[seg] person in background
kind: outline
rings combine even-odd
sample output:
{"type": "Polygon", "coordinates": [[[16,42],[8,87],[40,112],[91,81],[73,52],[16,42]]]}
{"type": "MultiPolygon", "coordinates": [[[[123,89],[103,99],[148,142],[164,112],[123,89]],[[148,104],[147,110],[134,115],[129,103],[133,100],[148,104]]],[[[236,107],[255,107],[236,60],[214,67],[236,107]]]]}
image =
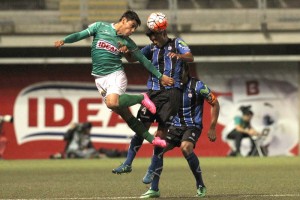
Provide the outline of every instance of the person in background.
{"type": "Polygon", "coordinates": [[[251,110],[251,106],[242,106],[241,105],[240,110],[242,112],[242,116],[237,116],[234,118],[235,128],[227,135],[227,139],[230,139],[235,141],[235,151],[233,151],[228,155],[231,156],[240,156],[241,154],[240,150],[241,148],[241,142],[243,138],[249,138],[251,142],[251,149],[248,154],[248,157],[253,152],[255,148],[255,144],[253,138],[252,140],[252,136],[260,135],[259,134],[251,125],[251,120],[254,114],[251,110]]]}
{"type": "Polygon", "coordinates": [[[64,139],[66,142],[65,150],[64,150],[66,159],[67,158],[96,158],[100,157],[98,152],[94,147],[92,143],[90,135],[91,133],[92,124],[88,122],[85,123],[73,124],[69,130],[65,133],[64,139]]]}
{"type": "Polygon", "coordinates": [[[4,135],[3,126],[4,122],[5,122],[13,123],[13,116],[9,115],[7,115],[1,116],[0,114],[0,159],[3,159],[3,155],[6,148],[7,143],[8,141],[6,137],[4,135]]]}

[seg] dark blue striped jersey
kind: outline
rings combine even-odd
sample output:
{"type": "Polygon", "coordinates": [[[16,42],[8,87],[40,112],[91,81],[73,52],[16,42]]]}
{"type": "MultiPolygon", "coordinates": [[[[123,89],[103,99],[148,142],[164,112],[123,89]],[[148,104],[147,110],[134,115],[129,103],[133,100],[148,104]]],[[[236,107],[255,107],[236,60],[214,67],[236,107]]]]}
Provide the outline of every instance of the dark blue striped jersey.
{"type": "MultiPolygon", "coordinates": [[[[169,52],[173,52],[179,54],[184,54],[188,52],[191,52],[188,46],[183,40],[179,38],[171,39],[162,47],[160,49],[158,46],[151,44],[146,46],[141,50],[143,54],[147,57],[158,70],[163,74],[173,78],[175,82],[174,86],[165,86],[166,89],[173,87],[181,88],[181,81],[182,77],[181,77],[184,61],[173,58],[173,59],[167,56],[169,52]]],[[[161,90],[163,86],[160,83],[159,79],[151,74],[148,79],[147,86],[149,90],[161,90]]]]}
{"type": "Polygon", "coordinates": [[[183,93],[181,99],[179,111],[177,115],[173,118],[172,124],[173,126],[182,127],[196,127],[200,129],[202,129],[202,120],[204,101],[205,100],[209,103],[211,103],[216,100],[210,89],[201,81],[195,78],[190,78],[190,79],[187,84],[184,85],[183,89],[183,93]]]}

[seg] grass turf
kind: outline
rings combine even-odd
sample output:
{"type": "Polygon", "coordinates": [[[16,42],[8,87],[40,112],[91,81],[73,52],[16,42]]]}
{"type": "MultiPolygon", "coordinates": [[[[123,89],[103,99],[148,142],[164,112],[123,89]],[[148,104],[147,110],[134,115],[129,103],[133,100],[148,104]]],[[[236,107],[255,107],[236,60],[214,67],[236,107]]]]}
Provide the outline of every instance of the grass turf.
{"type": "MultiPolygon", "coordinates": [[[[116,175],[111,173],[111,170],[119,165],[125,159],[105,159],[94,160],[6,160],[0,161],[0,199],[67,199],[71,200],[82,199],[135,199],[148,190],[149,185],[144,185],[141,180],[145,173],[150,162],[150,158],[139,158],[134,161],[133,166],[133,170],[130,174],[116,175]]],[[[253,157],[251,158],[200,158],[200,162],[203,174],[204,181],[207,187],[207,199],[300,199],[300,157],[292,157],[260,158],[253,157]]],[[[164,163],[164,169],[160,183],[161,199],[195,199],[196,190],[194,178],[184,158],[165,158],[164,163]]]]}

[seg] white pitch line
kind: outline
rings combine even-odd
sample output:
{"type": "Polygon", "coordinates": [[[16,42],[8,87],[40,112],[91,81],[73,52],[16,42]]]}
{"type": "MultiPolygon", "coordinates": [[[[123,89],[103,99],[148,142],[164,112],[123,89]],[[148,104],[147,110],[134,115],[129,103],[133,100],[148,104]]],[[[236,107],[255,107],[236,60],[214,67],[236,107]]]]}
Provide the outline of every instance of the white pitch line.
{"type": "Polygon", "coordinates": [[[273,194],[275,195],[269,194],[261,194],[261,195],[259,194],[255,195],[257,194],[252,195],[251,194],[247,195],[239,195],[237,196],[247,197],[251,197],[255,196],[260,197],[300,197],[300,194],[273,194]]]}
{"type": "Polygon", "coordinates": [[[88,198],[82,197],[71,197],[69,198],[36,198],[20,199],[6,199],[0,198],[0,200],[98,200],[107,199],[111,200],[120,199],[137,199],[140,197],[86,197],[88,198]]]}
{"type": "MultiPolygon", "coordinates": [[[[99,200],[106,199],[110,200],[125,199],[139,199],[139,197],[71,197],[67,198],[40,198],[16,199],[11,199],[0,198],[0,200],[99,200]]],[[[207,195],[207,197],[212,197],[217,196],[221,197],[222,196],[226,197],[227,196],[233,196],[236,198],[255,197],[300,197],[300,194],[254,194],[236,195],[229,195],[223,194],[225,195],[207,195]]],[[[183,197],[162,197],[162,199],[167,198],[185,198],[183,197]]],[[[190,197],[188,198],[192,198],[194,197],[190,197]]],[[[196,198],[195,196],[194,198],[196,198]]]]}

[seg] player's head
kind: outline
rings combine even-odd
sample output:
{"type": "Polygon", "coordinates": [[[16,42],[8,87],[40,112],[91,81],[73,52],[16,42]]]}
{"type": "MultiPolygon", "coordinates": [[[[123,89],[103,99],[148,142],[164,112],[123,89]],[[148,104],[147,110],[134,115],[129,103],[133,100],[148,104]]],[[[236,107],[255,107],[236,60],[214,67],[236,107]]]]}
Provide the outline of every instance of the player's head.
{"type": "Polygon", "coordinates": [[[153,43],[155,45],[159,47],[160,47],[164,46],[169,39],[167,34],[166,30],[160,32],[156,32],[149,29],[147,29],[146,34],[153,43]]]}
{"type": "Polygon", "coordinates": [[[118,24],[119,24],[117,32],[120,34],[127,36],[131,35],[141,24],[141,19],[140,21],[139,17],[136,12],[132,11],[133,10],[129,10],[124,13],[123,14],[119,20],[118,24]]]}
{"type": "Polygon", "coordinates": [[[250,121],[253,116],[254,113],[251,111],[251,105],[249,106],[241,106],[240,109],[242,113],[243,117],[244,120],[249,121],[250,121]]]}

